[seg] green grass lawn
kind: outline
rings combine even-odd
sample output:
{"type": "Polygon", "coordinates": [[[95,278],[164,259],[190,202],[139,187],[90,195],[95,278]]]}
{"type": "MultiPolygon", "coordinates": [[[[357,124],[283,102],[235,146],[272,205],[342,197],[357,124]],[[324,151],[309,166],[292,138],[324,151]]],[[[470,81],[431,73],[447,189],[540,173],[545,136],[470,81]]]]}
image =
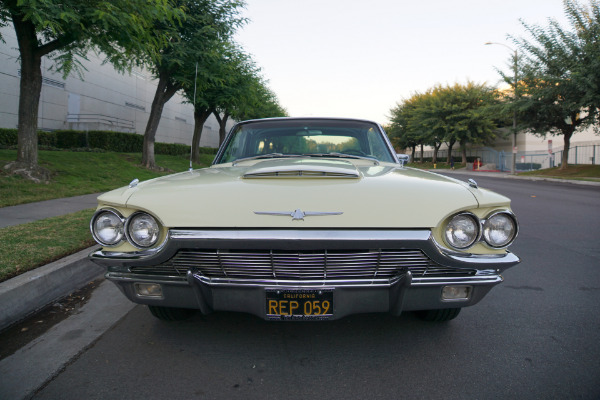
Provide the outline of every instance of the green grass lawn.
{"type": "MultiPolygon", "coordinates": [[[[39,151],[39,165],[48,169],[52,172],[51,182],[47,184],[36,184],[17,176],[9,176],[0,169],[0,207],[64,197],[103,192],[129,184],[135,177],[141,181],[153,178],[173,172],[186,171],[189,167],[189,158],[182,156],[174,156],[156,155],[157,165],[172,170],[168,172],[153,172],[141,167],[141,154],[128,154],[107,152],[39,151]]],[[[0,150],[0,168],[9,162],[16,160],[16,150],[0,150]]],[[[199,168],[210,165],[215,155],[201,154],[201,164],[195,164],[193,168],[199,168]]]]}
{"type": "Polygon", "coordinates": [[[600,180],[600,165],[569,165],[566,170],[560,170],[558,167],[534,171],[531,171],[518,173],[519,176],[533,176],[548,177],[566,179],[580,179],[596,181],[596,180],[600,180]]]}
{"type": "Polygon", "coordinates": [[[0,229],[0,282],[64,257],[95,244],[89,229],[89,222],[94,212],[94,208],[67,215],[50,218],[34,222],[0,229]]]}

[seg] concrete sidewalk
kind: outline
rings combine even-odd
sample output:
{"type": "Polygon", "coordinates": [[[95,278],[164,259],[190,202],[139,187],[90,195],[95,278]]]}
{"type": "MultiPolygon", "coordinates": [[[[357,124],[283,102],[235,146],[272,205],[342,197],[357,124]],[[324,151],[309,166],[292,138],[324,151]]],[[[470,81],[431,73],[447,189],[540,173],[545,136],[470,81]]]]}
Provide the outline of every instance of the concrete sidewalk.
{"type": "Polygon", "coordinates": [[[67,214],[90,208],[95,208],[97,204],[96,198],[102,193],[98,193],[57,199],[0,208],[0,228],[22,224],[38,220],[67,214]]]}

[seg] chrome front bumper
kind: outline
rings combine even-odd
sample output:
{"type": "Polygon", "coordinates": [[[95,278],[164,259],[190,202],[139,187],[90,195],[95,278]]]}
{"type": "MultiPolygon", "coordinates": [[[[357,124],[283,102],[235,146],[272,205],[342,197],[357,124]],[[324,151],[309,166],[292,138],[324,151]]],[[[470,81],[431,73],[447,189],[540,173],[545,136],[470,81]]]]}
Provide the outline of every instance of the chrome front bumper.
{"type": "Polygon", "coordinates": [[[189,271],[187,279],[170,279],[146,277],[130,274],[107,272],[106,277],[114,282],[131,301],[142,304],[170,307],[199,309],[204,315],[216,311],[226,311],[250,313],[267,320],[266,307],[266,291],[272,289],[332,289],[334,293],[335,305],[334,315],[330,319],[337,319],[352,314],[378,312],[388,312],[394,315],[400,315],[402,311],[465,307],[476,304],[497,284],[503,281],[501,275],[488,273],[467,277],[445,279],[441,278],[413,278],[409,273],[390,285],[317,285],[271,284],[267,282],[250,284],[209,283],[189,271]],[[469,298],[462,300],[442,300],[442,287],[457,286],[471,286],[469,298]],[[143,297],[136,294],[135,283],[153,283],[162,285],[162,298],[143,297]]]}
{"type": "Polygon", "coordinates": [[[351,314],[373,312],[389,312],[397,316],[404,311],[464,307],[476,304],[497,284],[503,281],[500,272],[518,263],[519,259],[510,252],[492,256],[482,256],[452,253],[440,247],[432,240],[430,230],[404,231],[361,230],[357,231],[305,231],[243,230],[239,231],[223,230],[171,230],[167,241],[157,250],[134,253],[121,253],[97,251],[90,255],[91,260],[108,268],[106,278],[116,283],[129,299],[137,303],[160,306],[198,309],[205,313],[216,311],[230,311],[250,313],[262,318],[267,318],[266,305],[266,291],[273,289],[332,289],[334,293],[334,315],[329,319],[337,319],[351,314]],[[222,278],[208,277],[193,268],[184,276],[158,276],[135,274],[130,271],[130,267],[158,265],[167,262],[182,248],[216,249],[242,249],[273,248],[289,250],[343,249],[364,248],[420,249],[432,260],[443,266],[459,270],[477,270],[475,274],[429,277],[425,275],[416,277],[409,271],[387,280],[369,279],[307,280],[276,279],[222,278]],[[442,288],[446,286],[468,286],[470,290],[468,298],[457,300],[442,300],[442,288]],[[163,295],[159,298],[139,295],[135,289],[135,284],[152,283],[161,285],[163,295]]]}

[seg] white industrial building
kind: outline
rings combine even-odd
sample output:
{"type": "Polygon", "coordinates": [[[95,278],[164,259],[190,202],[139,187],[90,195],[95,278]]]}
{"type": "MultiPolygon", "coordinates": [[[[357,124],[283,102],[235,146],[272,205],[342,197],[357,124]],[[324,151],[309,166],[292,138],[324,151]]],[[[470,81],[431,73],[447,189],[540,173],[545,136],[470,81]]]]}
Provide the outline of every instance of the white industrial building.
{"type": "MultiPolygon", "coordinates": [[[[38,129],[43,130],[71,129],[84,130],[110,130],[143,134],[145,129],[156,88],[156,82],[148,72],[135,67],[131,73],[120,74],[109,63],[103,64],[102,54],[98,55],[90,53],[87,60],[81,60],[85,70],[81,80],[77,73],[73,73],[64,79],[62,75],[51,71],[52,61],[45,57],[42,63],[43,82],[38,117],[38,129]]],[[[18,46],[14,29],[10,26],[0,29],[5,42],[0,44],[0,128],[16,128],[18,121],[18,108],[20,69],[18,46]]],[[[193,136],[194,122],[192,105],[184,103],[184,98],[178,93],[165,104],[155,141],[160,142],[190,145],[193,136]]],[[[204,125],[200,146],[207,147],[219,147],[218,123],[212,115],[204,125]]]]}

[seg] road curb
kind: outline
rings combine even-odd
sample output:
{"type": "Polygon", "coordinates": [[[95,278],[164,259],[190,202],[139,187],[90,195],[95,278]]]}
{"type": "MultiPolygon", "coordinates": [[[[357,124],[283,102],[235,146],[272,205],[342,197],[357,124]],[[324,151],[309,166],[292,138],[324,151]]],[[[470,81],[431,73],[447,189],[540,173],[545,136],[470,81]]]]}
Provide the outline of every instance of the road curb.
{"type": "Polygon", "coordinates": [[[564,179],[539,176],[527,176],[511,175],[507,173],[499,172],[487,172],[467,170],[463,169],[457,170],[440,169],[438,170],[425,170],[427,171],[441,174],[454,175],[467,175],[476,180],[478,176],[487,177],[502,178],[518,180],[537,181],[542,181],[560,183],[577,185],[588,186],[600,186],[600,181],[591,181],[568,179],[564,179]]]}
{"type": "Polygon", "coordinates": [[[86,284],[102,276],[104,268],[93,263],[86,257],[98,246],[93,246],[54,262],[25,273],[1,283],[0,288],[0,330],[9,326],[61,298],[82,287],[86,284]]]}
{"type": "Polygon", "coordinates": [[[548,177],[539,177],[541,176],[533,177],[518,176],[510,175],[506,175],[506,178],[513,179],[517,179],[535,181],[542,181],[562,183],[567,183],[576,185],[591,186],[600,186],[600,182],[590,181],[579,180],[567,179],[554,178],[548,177]]]}

